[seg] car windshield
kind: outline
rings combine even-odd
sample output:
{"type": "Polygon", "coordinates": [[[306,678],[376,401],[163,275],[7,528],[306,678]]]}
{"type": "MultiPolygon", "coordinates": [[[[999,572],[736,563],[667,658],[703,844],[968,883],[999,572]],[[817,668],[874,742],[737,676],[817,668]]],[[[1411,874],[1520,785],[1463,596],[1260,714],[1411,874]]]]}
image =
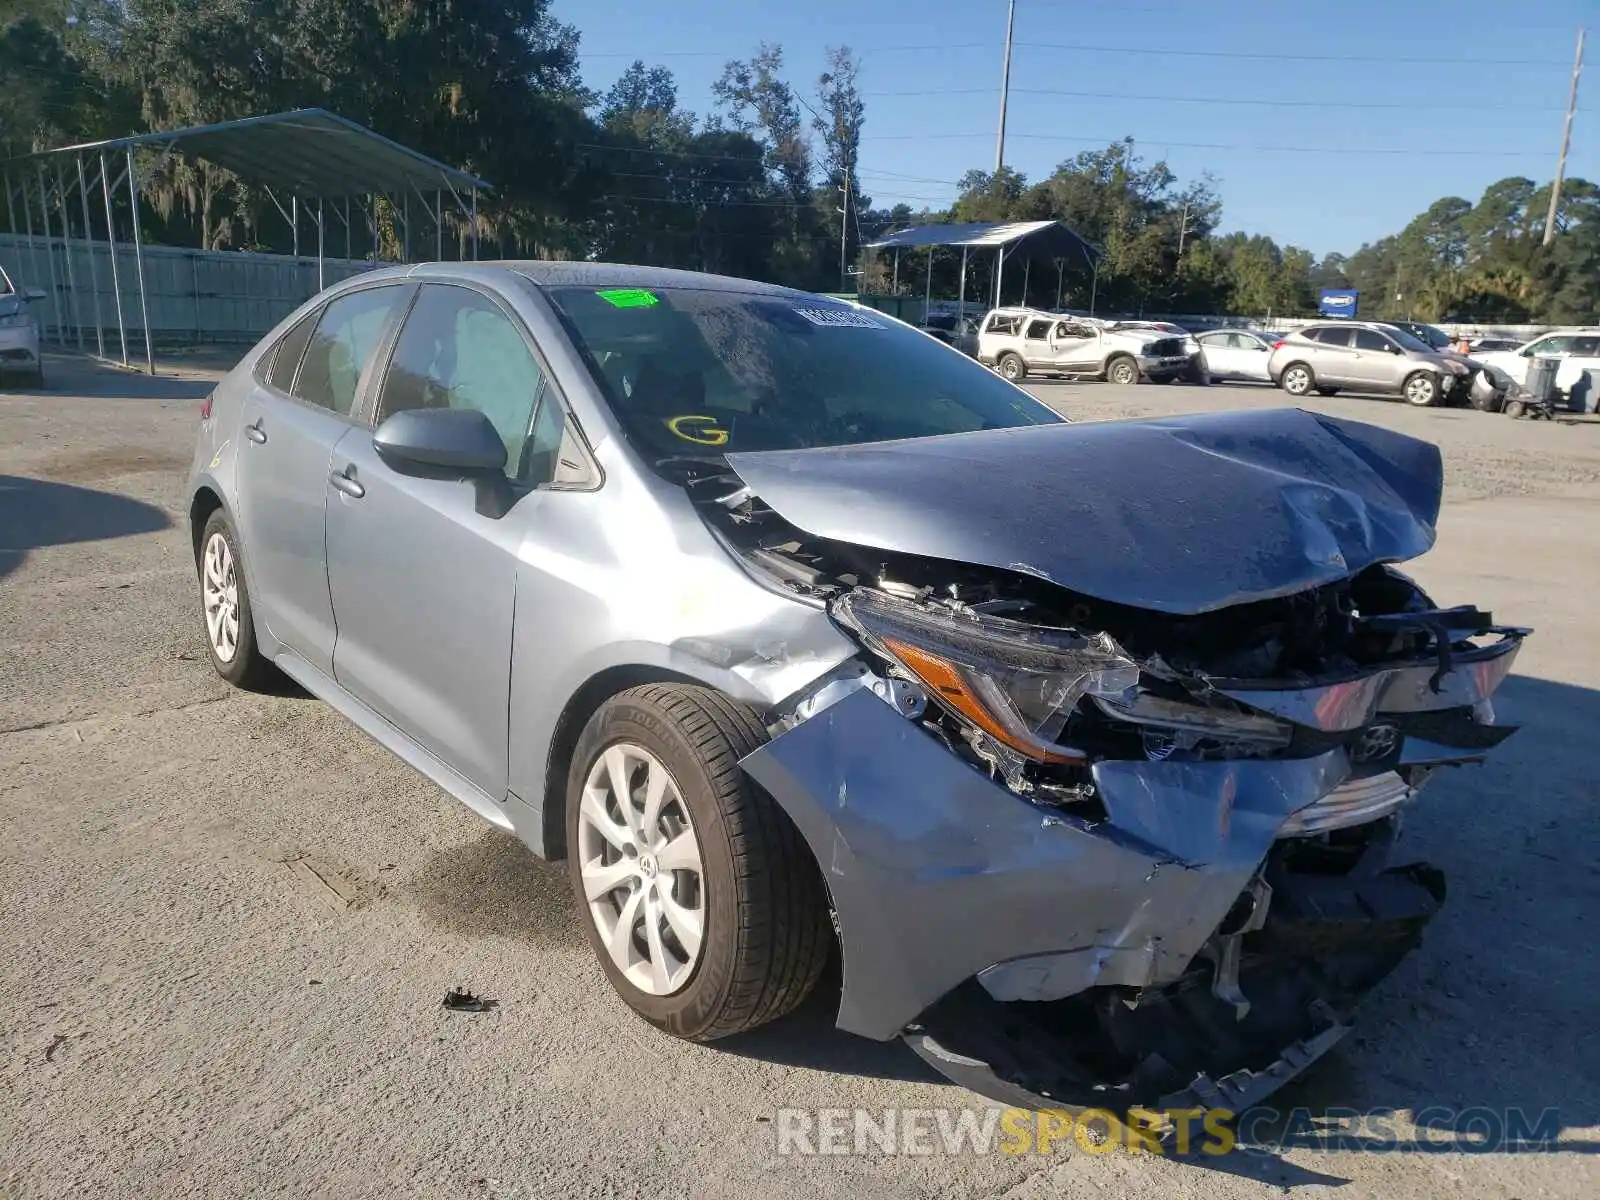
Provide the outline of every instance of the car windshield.
{"type": "Polygon", "coordinates": [[[1384,332],[1406,350],[1416,352],[1432,352],[1434,347],[1422,341],[1407,329],[1399,326],[1384,327],[1384,332]]]}
{"type": "Polygon", "coordinates": [[[0,295],[11,295],[14,289],[11,282],[4,270],[0,267],[0,295]]]}
{"type": "Polygon", "coordinates": [[[1447,347],[1452,344],[1452,339],[1443,331],[1430,325],[1419,323],[1412,323],[1402,327],[1405,331],[1410,333],[1417,339],[1425,343],[1429,348],[1436,349],[1447,347]]]}
{"type": "Polygon", "coordinates": [[[817,298],[714,289],[558,287],[546,292],[630,440],[653,459],[717,455],[739,451],[809,448],[1061,422],[1062,417],[982,366],[888,316],[817,298]]]}

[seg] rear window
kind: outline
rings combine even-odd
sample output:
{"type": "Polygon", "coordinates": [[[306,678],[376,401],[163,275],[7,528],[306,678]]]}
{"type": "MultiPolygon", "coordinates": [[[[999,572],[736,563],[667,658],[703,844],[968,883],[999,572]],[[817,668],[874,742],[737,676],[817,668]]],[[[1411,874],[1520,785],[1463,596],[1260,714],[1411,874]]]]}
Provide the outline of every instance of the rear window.
{"type": "Polygon", "coordinates": [[[1060,422],[1062,417],[985,368],[889,317],[816,298],[718,290],[560,287],[545,292],[631,441],[650,457],[664,458],[858,443],[1060,422]]]}

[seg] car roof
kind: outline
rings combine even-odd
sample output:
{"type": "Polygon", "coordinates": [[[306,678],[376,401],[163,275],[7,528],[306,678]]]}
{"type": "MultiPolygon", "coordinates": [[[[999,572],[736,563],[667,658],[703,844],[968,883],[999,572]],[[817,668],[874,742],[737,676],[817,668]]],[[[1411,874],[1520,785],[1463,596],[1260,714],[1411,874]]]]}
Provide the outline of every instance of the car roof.
{"type": "Polygon", "coordinates": [[[486,261],[428,264],[414,268],[408,273],[416,276],[463,271],[513,273],[540,287],[625,287],[694,289],[798,298],[817,298],[817,294],[754,280],[685,270],[613,263],[537,260],[496,260],[486,261]]]}

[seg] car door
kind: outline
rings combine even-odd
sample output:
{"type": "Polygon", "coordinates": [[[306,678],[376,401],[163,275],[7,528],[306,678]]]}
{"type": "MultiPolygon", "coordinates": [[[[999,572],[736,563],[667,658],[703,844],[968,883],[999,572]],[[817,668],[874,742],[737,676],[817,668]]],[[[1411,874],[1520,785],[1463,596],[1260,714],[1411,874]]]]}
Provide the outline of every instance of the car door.
{"type": "Polygon", "coordinates": [[[1340,326],[1330,326],[1308,331],[1315,343],[1313,354],[1313,369],[1319,384],[1346,385],[1352,383],[1353,353],[1350,347],[1350,339],[1354,330],[1340,326]]]}
{"type": "Polygon", "coordinates": [[[1075,322],[1059,321],[1053,325],[1050,336],[1051,360],[1062,369],[1093,369],[1097,362],[1097,341],[1094,330],[1075,322]]]}
{"type": "Polygon", "coordinates": [[[1600,338],[1589,335],[1573,335],[1557,372],[1557,387],[1564,392],[1569,392],[1583,384],[1585,370],[1600,368],[1600,338]]]}
{"type": "Polygon", "coordinates": [[[1200,336],[1198,340],[1201,350],[1203,368],[1210,377],[1218,379],[1236,378],[1240,375],[1239,362],[1242,352],[1236,348],[1237,335],[1219,332],[1200,336]]]}
{"type": "Polygon", "coordinates": [[[1381,391],[1395,391],[1399,388],[1405,361],[1397,352],[1397,345],[1379,331],[1363,328],[1352,329],[1348,381],[1354,386],[1365,389],[1381,391]]]}
{"type": "Polygon", "coordinates": [[[1055,363],[1051,347],[1050,336],[1053,327],[1052,322],[1047,319],[1034,319],[1029,321],[1026,327],[1023,340],[1023,359],[1030,368],[1048,369],[1055,363]]]}
{"type": "Polygon", "coordinates": [[[419,289],[374,389],[375,425],[396,412],[431,406],[484,411],[507,446],[507,478],[516,501],[498,518],[479,509],[479,481],[403,474],[382,462],[364,430],[340,440],[326,474],[328,577],[339,633],[333,655],[333,672],[340,685],[496,800],[506,792],[510,669],[518,554],[528,522],[544,497],[532,489],[552,476],[563,425],[553,399],[544,403],[549,420],[537,419],[546,381],[521,322],[489,292],[452,283],[427,283],[419,289]]]}
{"type": "Polygon", "coordinates": [[[342,293],[286,332],[243,404],[241,438],[237,456],[236,513],[247,561],[253,613],[272,637],[324,672],[331,670],[335,630],[324,553],[324,502],[332,447],[356,425],[355,402],[377,346],[406,286],[392,283],[342,293]]]}

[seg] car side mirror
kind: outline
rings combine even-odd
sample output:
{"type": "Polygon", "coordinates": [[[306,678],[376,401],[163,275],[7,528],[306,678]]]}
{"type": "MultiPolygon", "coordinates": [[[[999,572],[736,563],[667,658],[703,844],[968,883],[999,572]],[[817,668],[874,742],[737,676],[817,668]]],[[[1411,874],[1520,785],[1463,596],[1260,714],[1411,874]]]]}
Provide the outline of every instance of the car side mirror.
{"type": "Polygon", "coordinates": [[[22,299],[26,302],[35,302],[47,299],[47,293],[43,290],[36,287],[25,288],[22,294],[22,299]]]}
{"type": "Polygon", "coordinates": [[[381,424],[373,435],[374,450],[390,467],[401,472],[437,473],[473,475],[504,471],[507,456],[504,444],[488,418],[477,409],[407,409],[392,415],[381,424]]]}
{"type": "Polygon", "coordinates": [[[476,513],[495,520],[508,512],[518,496],[504,473],[507,460],[506,446],[488,418],[477,409],[410,409],[391,415],[373,432],[372,446],[382,461],[400,474],[447,480],[467,479],[474,484],[476,513]]]}

